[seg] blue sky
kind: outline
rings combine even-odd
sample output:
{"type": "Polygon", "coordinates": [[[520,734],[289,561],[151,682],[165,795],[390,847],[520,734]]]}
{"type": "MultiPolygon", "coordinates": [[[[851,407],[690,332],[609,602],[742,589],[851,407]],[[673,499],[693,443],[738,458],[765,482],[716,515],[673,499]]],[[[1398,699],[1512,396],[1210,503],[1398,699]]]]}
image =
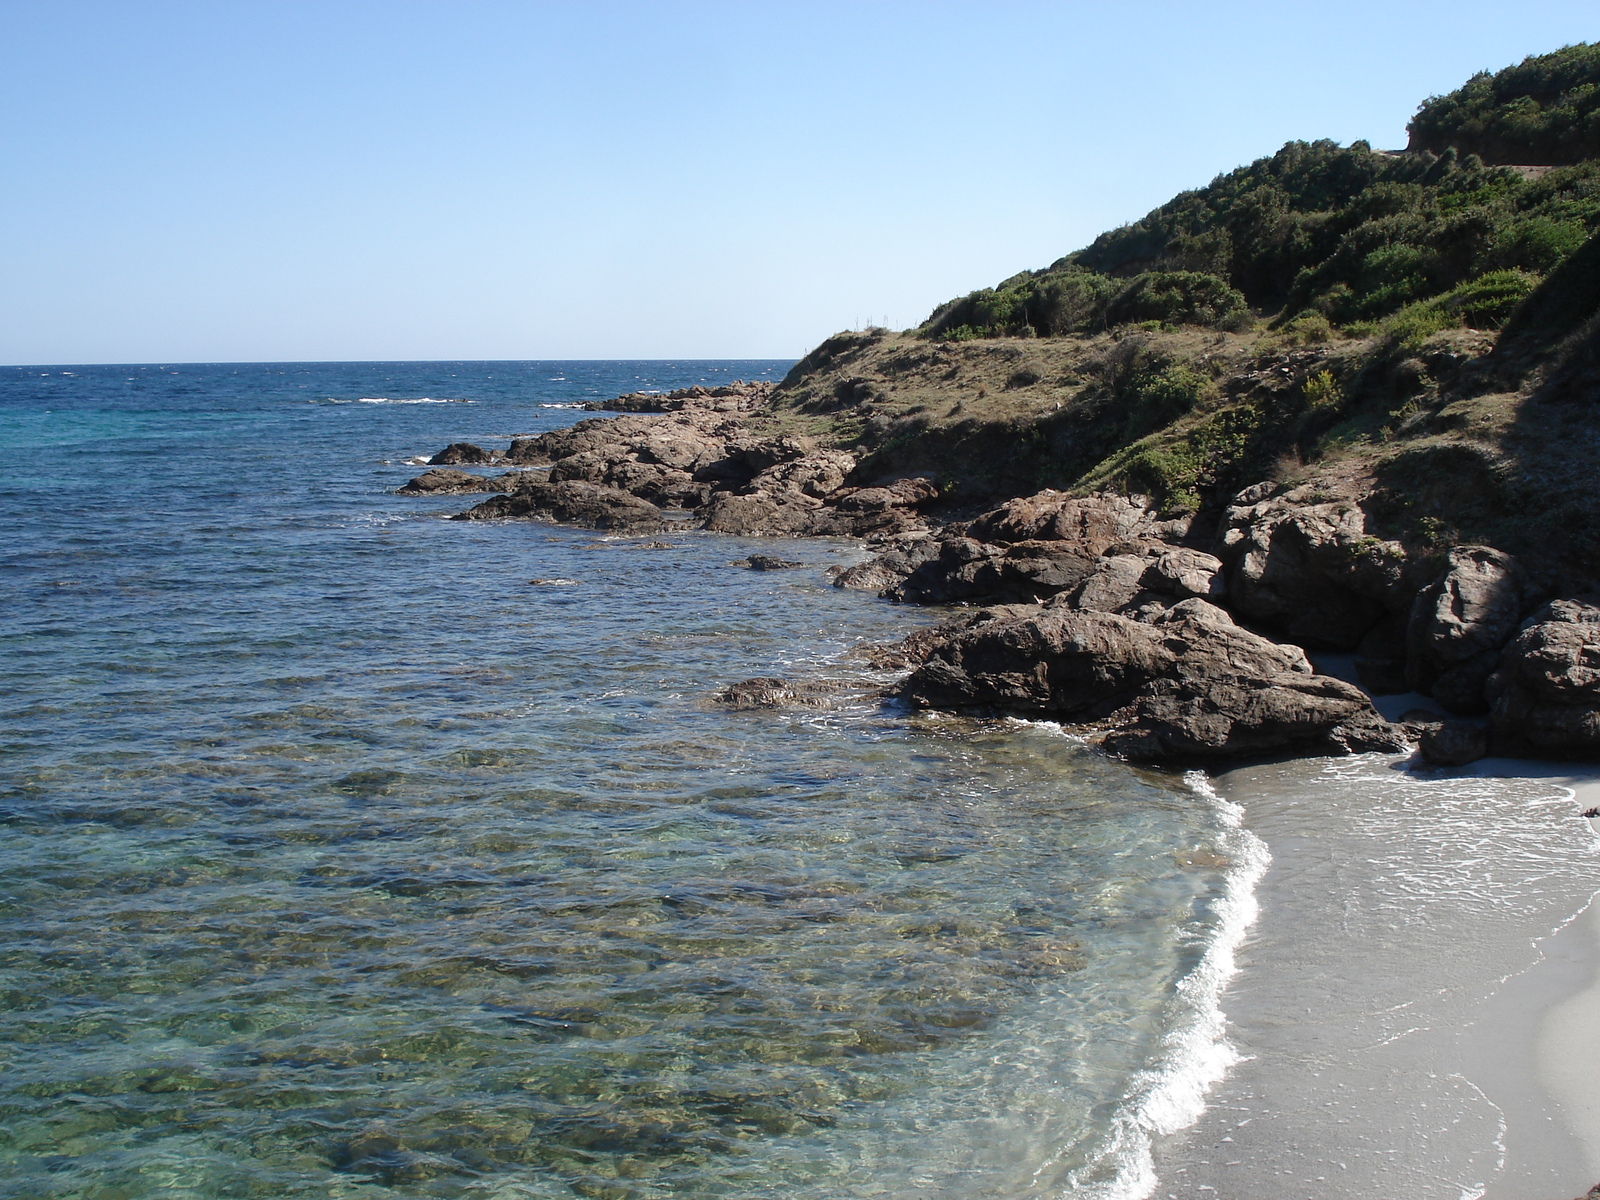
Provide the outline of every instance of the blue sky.
{"type": "Polygon", "coordinates": [[[1600,37],[1600,5],[1529,0],[1522,3],[765,3],[228,2],[0,2],[0,363],[366,359],[798,356],[832,331],[865,323],[916,324],[939,301],[1052,260],[1171,197],[1299,136],[1398,146],[1419,100],[1528,55],[1600,37]]]}

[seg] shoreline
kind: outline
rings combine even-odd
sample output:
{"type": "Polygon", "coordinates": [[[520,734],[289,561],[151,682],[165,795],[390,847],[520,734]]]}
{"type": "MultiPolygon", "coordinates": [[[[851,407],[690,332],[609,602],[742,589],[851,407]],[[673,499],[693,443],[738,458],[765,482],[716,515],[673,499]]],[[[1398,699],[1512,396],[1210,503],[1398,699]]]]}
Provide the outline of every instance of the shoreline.
{"type": "Polygon", "coordinates": [[[1158,1145],[1156,1197],[1220,1196],[1235,1200],[1268,1200],[1300,1189],[1320,1200],[1371,1200],[1376,1196],[1487,1200],[1563,1200],[1584,1194],[1600,1176],[1600,916],[1595,821],[1581,831],[1569,824],[1600,800],[1600,766],[1489,758],[1453,771],[1405,769],[1406,759],[1366,760],[1294,760],[1232,768],[1214,776],[1218,792],[1245,809],[1245,826],[1264,839],[1274,859],[1256,894],[1261,910],[1222,1003],[1237,1064],[1210,1092],[1199,1120],[1158,1145]],[[1463,857],[1463,848],[1488,844],[1504,850],[1499,863],[1463,857]]]}

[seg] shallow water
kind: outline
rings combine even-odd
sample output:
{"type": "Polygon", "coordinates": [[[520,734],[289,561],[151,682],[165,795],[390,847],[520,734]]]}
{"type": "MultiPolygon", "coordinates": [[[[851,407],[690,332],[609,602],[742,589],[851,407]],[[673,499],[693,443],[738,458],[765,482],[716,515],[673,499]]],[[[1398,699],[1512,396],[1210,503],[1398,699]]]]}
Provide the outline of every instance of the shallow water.
{"type": "Polygon", "coordinates": [[[1227,806],[1177,779],[1111,764],[1048,726],[913,718],[872,698],[878,678],[851,651],[931,619],[827,586],[821,568],[859,553],[842,542],[747,542],[692,533],[628,540],[533,524],[445,523],[473,500],[396,497],[409,458],[458,439],[491,442],[584,416],[554,405],[635,389],[781,374],[783,363],[507,363],[25,368],[0,371],[5,571],[11,598],[0,618],[0,1197],[1048,1196],[1137,1194],[1147,1186],[1149,1132],[1193,1117],[1200,1084],[1227,1065],[1214,1004],[1262,857],[1227,806]],[[779,713],[726,712],[709,699],[723,682],[785,672],[836,681],[834,704],[779,713]],[[757,574],[731,564],[756,549],[806,561],[807,570],[757,574]]]}

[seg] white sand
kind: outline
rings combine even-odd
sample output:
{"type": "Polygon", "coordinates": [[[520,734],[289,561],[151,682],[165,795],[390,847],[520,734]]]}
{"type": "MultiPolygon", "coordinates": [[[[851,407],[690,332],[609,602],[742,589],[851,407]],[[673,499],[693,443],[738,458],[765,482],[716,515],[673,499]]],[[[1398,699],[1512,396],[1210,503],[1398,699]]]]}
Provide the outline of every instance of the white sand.
{"type": "Polygon", "coordinates": [[[1275,860],[1259,891],[1262,914],[1223,1006],[1244,1061],[1215,1089],[1201,1122],[1160,1148],[1157,1197],[1224,1197],[1228,1200],[1381,1200],[1570,1200],[1600,1180],[1600,903],[1586,908],[1600,885],[1600,841],[1577,813],[1600,804],[1600,768],[1492,759],[1455,771],[1409,771],[1370,759],[1272,764],[1227,773],[1218,789],[1246,806],[1246,824],[1267,841],[1275,860]]]}

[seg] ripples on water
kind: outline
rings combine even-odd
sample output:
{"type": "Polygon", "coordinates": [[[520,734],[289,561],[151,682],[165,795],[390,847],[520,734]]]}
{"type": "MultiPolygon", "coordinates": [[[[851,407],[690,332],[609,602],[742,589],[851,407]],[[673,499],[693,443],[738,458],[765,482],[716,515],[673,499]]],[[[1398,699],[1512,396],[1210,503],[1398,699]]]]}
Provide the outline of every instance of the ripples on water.
{"type": "Polygon", "coordinates": [[[780,371],[785,364],[568,364],[9,369],[0,382],[11,470],[0,489],[9,537],[0,735],[0,1197],[288,1197],[1023,1196],[1125,1184],[1142,1146],[1114,1139],[1157,1069],[1189,1069],[1171,1040],[1207,1002],[1177,989],[1230,918],[1228,877],[1244,844],[1220,808],[1171,779],[1110,764],[1049,728],[908,717],[870,699],[876,679],[849,652],[929,619],[824,585],[821,568],[854,552],[838,542],[752,543],[691,533],[646,542],[528,524],[445,524],[472,500],[395,497],[408,455],[565,424],[579,415],[538,405],[780,371]],[[775,714],[719,711],[708,695],[732,679],[791,671],[838,680],[837,705],[775,714]],[[730,564],[755,548],[807,561],[804,571],[755,574],[730,564]]]}

